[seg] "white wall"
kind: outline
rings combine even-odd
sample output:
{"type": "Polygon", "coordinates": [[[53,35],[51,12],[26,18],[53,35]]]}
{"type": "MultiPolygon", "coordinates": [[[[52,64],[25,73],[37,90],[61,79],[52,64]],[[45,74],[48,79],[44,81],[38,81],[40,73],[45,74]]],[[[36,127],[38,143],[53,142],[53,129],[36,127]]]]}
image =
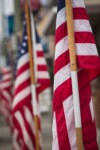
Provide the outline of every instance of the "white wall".
{"type": "Polygon", "coordinates": [[[14,0],[3,0],[4,2],[4,13],[6,16],[13,15],[15,12],[14,4],[14,0]]]}

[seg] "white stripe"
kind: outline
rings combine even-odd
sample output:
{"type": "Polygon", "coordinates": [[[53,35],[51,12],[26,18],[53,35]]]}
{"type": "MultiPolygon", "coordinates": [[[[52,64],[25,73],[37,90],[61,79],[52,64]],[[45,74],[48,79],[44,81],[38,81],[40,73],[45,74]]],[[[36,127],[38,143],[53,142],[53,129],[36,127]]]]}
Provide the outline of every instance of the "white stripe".
{"type": "Polygon", "coordinates": [[[33,116],[29,110],[26,106],[24,106],[24,110],[27,122],[29,123],[34,135],[35,135],[35,128],[33,118],[33,116]]]}
{"type": "Polygon", "coordinates": [[[29,54],[28,53],[24,55],[19,59],[18,64],[18,69],[22,67],[24,65],[29,62],[29,54]]]}
{"type": "Polygon", "coordinates": [[[38,75],[37,78],[40,79],[49,79],[49,75],[47,71],[38,71],[37,74],[38,75]]]}
{"type": "Polygon", "coordinates": [[[60,40],[61,41],[56,44],[55,53],[55,60],[66,51],[68,50],[68,36],[64,37],[64,38],[60,40]]]}
{"type": "Polygon", "coordinates": [[[15,89],[25,81],[30,77],[30,72],[28,68],[27,70],[26,70],[23,72],[18,76],[17,77],[15,84],[15,89]]]}
{"type": "Polygon", "coordinates": [[[94,116],[94,112],[92,99],[91,97],[90,104],[89,103],[90,106],[90,110],[93,123],[95,118],[94,116]]]}
{"type": "Polygon", "coordinates": [[[43,51],[42,45],[39,43],[38,45],[36,42],[36,51],[38,52],[39,51],[43,51]]]}
{"type": "MultiPolygon", "coordinates": [[[[63,8],[57,13],[57,22],[59,22],[60,23],[60,25],[65,22],[66,19],[66,10],[65,7],[63,8]],[[59,21],[61,21],[61,23],[59,21]],[[60,20],[59,20],[60,19],[60,20]]],[[[72,0],[72,6],[73,6],[73,8],[85,8],[85,5],[83,0],[72,0]]],[[[58,27],[58,23],[56,27],[56,29],[58,27]]]]}
{"type": "Polygon", "coordinates": [[[85,8],[85,5],[83,0],[72,0],[72,6],[75,8],[85,8]]]}
{"type": "Polygon", "coordinates": [[[20,147],[16,141],[14,141],[13,144],[14,150],[21,150],[20,147]]]}
{"type": "Polygon", "coordinates": [[[54,92],[58,86],[59,86],[65,81],[71,77],[70,66],[70,64],[67,65],[62,68],[55,74],[54,79],[54,92]]]}
{"type": "Polygon", "coordinates": [[[23,101],[24,98],[28,96],[31,92],[30,86],[26,87],[23,91],[22,89],[15,97],[13,103],[13,107],[12,105],[13,109],[19,102],[23,101]]]}
{"type": "MultiPolygon", "coordinates": [[[[76,19],[78,20],[73,20],[74,24],[74,31],[77,32],[82,32],[83,31],[88,32],[92,32],[92,31],[89,21],[85,19],[76,19]]],[[[65,10],[63,8],[62,12],[60,12],[58,13],[57,18],[56,29],[62,25],[62,24],[66,22],[65,10]]]]}
{"type": "Polygon", "coordinates": [[[73,99],[74,107],[75,121],[75,127],[77,128],[81,128],[82,127],[81,123],[81,119],[80,106],[79,93],[78,84],[77,71],[71,71],[72,86],[73,99]]]}
{"type": "MultiPolygon", "coordinates": [[[[78,43],[74,44],[76,45],[76,51],[77,55],[86,56],[98,56],[98,54],[97,49],[95,44],[89,43],[78,43]]],[[[64,38],[60,40],[61,41],[56,44],[55,61],[60,55],[61,55],[68,50],[68,36],[64,37],[64,38]]]]}
{"type": "Polygon", "coordinates": [[[17,140],[18,135],[18,131],[15,129],[14,128],[13,135],[13,146],[15,150],[21,150],[19,144],[17,140]]]}
{"type": "Polygon", "coordinates": [[[10,66],[8,67],[1,68],[1,72],[4,73],[4,74],[9,72],[10,71],[11,73],[12,69],[10,66]]]}
{"type": "MultiPolygon", "coordinates": [[[[78,19],[76,20],[77,19],[73,20],[74,22],[74,24],[75,28],[74,26],[75,29],[73,30],[77,31],[78,29],[79,26],[79,28],[81,32],[81,30],[85,29],[86,31],[90,31],[91,33],[91,27],[89,21],[84,19],[78,19]],[[79,25],[81,25],[78,23],[81,23],[82,27],[80,26],[79,25]],[[78,27],[76,27],[77,24],[78,26],[78,27]],[[82,29],[82,28],[83,28],[84,29],[82,29]],[[75,25],[75,24],[76,24],[76,25],[75,25]]],[[[66,11],[64,7],[63,9],[58,12],[56,22],[56,29],[59,27],[61,27],[59,26],[66,22],[66,11]]]]}
{"type": "Polygon", "coordinates": [[[56,122],[55,113],[54,111],[53,122],[52,129],[53,139],[52,146],[52,150],[59,150],[58,140],[57,129],[56,122]]]}
{"type": "Polygon", "coordinates": [[[45,59],[42,57],[38,57],[37,60],[37,64],[40,65],[45,65],[46,63],[45,59]]]}
{"type": "Polygon", "coordinates": [[[31,88],[32,98],[32,103],[33,111],[34,115],[38,115],[38,113],[37,106],[38,106],[37,102],[36,89],[36,87],[34,83],[32,86],[31,84],[31,88]]]}
{"type": "Polygon", "coordinates": [[[30,150],[34,150],[33,143],[32,145],[32,140],[29,135],[26,129],[24,124],[24,120],[20,112],[16,112],[15,115],[16,118],[19,123],[22,130],[24,140],[26,145],[27,145],[30,150]]]}
{"type": "Polygon", "coordinates": [[[84,56],[98,56],[98,54],[97,49],[95,44],[84,43],[86,44],[82,43],[84,44],[74,44],[76,45],[76,49],[77,55],[84,56]]]}
{"type": "Polygon", "coordinates": [[[92,31],[89,21],[84,19],[77,19],[79,20],[74,20],[74,31],[77,32],[84,32],[82,31],[87,32],[92,32],[92,31]]]}
{"type": "Polygon", "coordinates": [[[5,74],[3,75],[3,79],[1,80],[6,80],[10,78],[11,80],[12,76],[12,73],[8,73],[10,74],[5,74]]]}
{"type": "Polygon", "coordinates": [[[11,86],[11,82],[6,82],[1,84],[1,88],[5,89],[3,88],[9,88],[7,87],[11,86]]]}
{"type": "Polygon", "coordinates": [[[63,9],[62,9],[57,13],[56,24],[56,29],[62,24],[66,21],[66,11],[64,7],[63,9]],[[60,20],[59,21],[59,19],[60,19],[60,20]]]}
{"type": "Polygon", "coordinates": [[[10,103],[11,101],[12,100],[10,94],[6,91],[8,90],[2,90],[2,96],[3,94],[5,98],[6,96],[6,98],[10,103]]]}
{"type": "MultiPolygon", "coordinates": [[[[24,106],[24,110],[27,122],[30,124],[30,127],[33,132],[34,137],[36,135],[34,121],[33,120],[33,116],[29,110],[26,106],[24,106]]],[[[41,133],[38,129],[39,137],[39,143],[42,147],[42,140],[41,133]]]]}
{"type": "Polygon", "coordinates": [[[68,135],[71,148],[71,150],[77,150],[76,139],[76,134],[74,116],[73,100],[72,96],[68,97],[63,103],[63,105],[64,111],[66,123],[68,135]]]}

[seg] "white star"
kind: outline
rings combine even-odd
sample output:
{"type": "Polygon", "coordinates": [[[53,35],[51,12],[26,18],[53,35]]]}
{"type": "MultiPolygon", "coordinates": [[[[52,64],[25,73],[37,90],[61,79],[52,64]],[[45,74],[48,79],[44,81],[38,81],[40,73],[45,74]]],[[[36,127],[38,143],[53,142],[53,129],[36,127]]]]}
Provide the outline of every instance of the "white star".
{"type": "Polygon", "coordinates": [[[22,47],[26,47],[26,43],[24,41],[22,45],[24,46],[22,47]]]}
{"type": "Polygon", "coordinates": [[[21,53],[23,54],[25,52],[24,49],[21,49],[21,53]]]}
{"type": "Polygon", "coordinates": [[[26,36],[23,38],[26,40],[29,38],[26,36]]]}

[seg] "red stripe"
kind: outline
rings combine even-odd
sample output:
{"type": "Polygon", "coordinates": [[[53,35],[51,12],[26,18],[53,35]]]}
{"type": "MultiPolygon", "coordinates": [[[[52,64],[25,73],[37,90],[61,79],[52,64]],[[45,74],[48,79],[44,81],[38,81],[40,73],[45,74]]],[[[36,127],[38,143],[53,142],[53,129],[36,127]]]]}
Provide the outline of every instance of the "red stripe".
{"type": "Polygon", "coordinates": [[[2,91],[0,99],[1,97],[2,99],[2,100],[6,102],[8,106],[9,102],[9,101],[5,96],[3,92],[2,91]]]}
{"type": "Polygon", "coordinates": [[[29,94],[29,95],[24,98],[25,99],[22,98],[19,103],[15,105],[12,111],[13,111],[13,113],[17,111],[19,111],[17,110],[24,106],[27,102],[31,101],[31,94],[29,94]]]}
{"type": "Polygon", "coordinates": [[[67,51],[62,54],[55,60],[54,65],[55,66],[54,69],[54,74],[58,73],[56,72],[58,71],[62,68],[69,63],[69,52],[70,51],[66,50],[67,51]]]}
{"type": "Polygon", "coordinates": [[[29,69],[29,62],[27,63],[25,63],[22,67],[18,68],[17,75],[18,76],[21,74],[23,74],[21,73],[29,69]]]}
{"type": "Polygon", "coordinates": [[[83,55],[85,56],[78,55],[77,58],[78,62],[77,60],[78,64],[78,68],[89,69],[89,70],[92,69],[96,69],[100,70],[100,58],[97,56],[89,56],[83,55]]]}
{"type": "Polygon", "coordinates": [[[43,84],[47,85],[48,83],[50,86],[50,79],[46,78],[38,78],[37,82],[39,82],[37,83],[42,85],[43,84]]]}
{"type": "Polygon", "coordinates": [[[55,112],[56,114],[56,118],[57,130],[58,138],[59,150],[71,150],[71,149],[68,136],[66,125],[65,117],[64,112],[63,105],[62,104],[58,107],[57,108],[55,112]]]}
{"type": "Polygon", "coordinates": [[[45,65],[38,65],[37,68],[38,71],[47,71],[47,66],[45,65]]]}
{"type": "Polygon", "coordinates": [[[94,45],[95,42],[94,37],[92,33],[93,32],[75,32],[75,43],[93,43],[94,45]]]}
{"type": "Polygon", "coordinates": [[[70,78],[61,84],[60,85],[55,91],[54,94],[53,102],[53,106],[54,112],[61,104],[62,106],[62,103],[65,99],[71,95],[72,95],[72,88],[71,83],[71,79],[70,78]]]}
{"type": "MultiPolygon", "coordinates": [[[[98,150],[98,148],[96,138],[96,130],[95,125],[92,120],[90,109],[90,105],[91,93],[90,85],[88,83],[87,85],[79,90],[81,109],[82,126],[83,135],[83,139],[85,150],[91,150],[93,149],[98,150]]],[[[85,73],[81,75],[81,79],[83,83],[84,81],[85,79],[86,81],[85,77],[86,79],[88,74],[85,73]]]]}
{"type": "MultiPolygon", "coordinates": [[[[100,60],[98,56],[87,56],[83,55],[85,56],[78,55],[77,57],[77,61],[78,65],[77,63],[79,69],[98,69],[97,73],[96,74],[98,73],[99,75],[100,69],[100,60]]],[[[62,68],[70,62],[69,57],[69,52],[67,49],[67,51],[60,55],[55,61],[54,67],[55,65],[54,70],[54,74],[55,74],[62,68]]]]}
{"type": "Polygon", "coordinates": [[[26,80],[16,88],[14,95],[16,96],[19,92],[23,91],[25,88],[29,87],[30,83],[30,79],[29,78],[26,80]]]}
{"type": "Polygon", "coordinates": [[[22,135],[22,130],[19,123],[15,117],[13,117],[13,120],[15,128],[17,128],[19,132],[20,140],[23,141],[23,144],[21,144],[21,149],[24,150],[29,150],[24,140],[23,133],[22,135]]]}
{"type": "Polygon", "coordinates": [[[87,17],[86,9],[84,8],[73,8],[73,18],[76,19],[84,19],[88,20],[88,15],[87,17]]]}
{"type": "Polygon", "coordinates": [[[7,102],[9,102],[9,100],[8,100],[6,95],[5,97],[5,93],[2,91],[4,91],[8,94],[10,98],[10,102],[13,101],[12,100],[12,96],[13,98],[12,93],[10,90],[11,89],[4,89],[1,91],[1,95],[4,101],[5,100],[7,102]]]}
{"type": "Polygon", "coordinates": [[[2,79],[1,84],[8,82],[8,83],[12,83],[12,78],[8,78],[10,79],[3,80],[2,79]]]}
{"type": "MultiPolygon", "coordinates": [[[[72,88],[71,84],[72,86],[71,82],[71,78],[68,79],[58,86],[54,92],[53,105],[54,110],[56,110],[57,107],[61,104],[62,104],[62,103],[65,99],[71,95],[72,95],[72,88]]],[[[89,73],[88,75],[88,70],[80,70],[78,73],[78,79],[79,87],[80,89],[84,87],[89,84],[90,84],[89,73]]]]}
{"type": "Polygon", "coordinates": [[[3,73],[3,75],[10,74],[12,73],[12,69],[8,69],[4,70],[1,70],[1,73],[3,73]]]}
{"type": "Polygon", "coordinates": [[[56,44],[61,40],[67,35],[68,35],[67,29],[67,25],[66,22],[62,24],[56,29],[56,44]]]}
{"type": "MultiPolygon", "coordinates": [[[[78,43],[95,43],[94,37],[92,33],[93,32],[75,32],[75,42],[78,43]]],[[[58,28],[56,31],[56,44],[66,36],[68,35],[67,26],[66,22],[64,23],[59,27],[58,28]]]]}
{"type": "Polygon", "coordinates": [[[44,52],[42,51],[37,51],[37,57],[44,57],[44,52]]]}
{"type": "Polygon", "coordinates": [[[45,85],[47,84],[42,85],[44,84],[40,85],[41,86],[37,87],[36,91],[37,89],[37,94],[39,94],[45,90],[46,89],[50,87],[50,84],[45,85]]]}
{"type": "MultiPolygon", "coordinates": [[[[30,121],[30,124],[28,123],[25,115],[27,115],[25,114],[25,109],[27,108],[28,109],[26,105],[23,109],[20,110],[21,114],[22,114],[24,121],[25,129],[26,129],[27,133],[29,136],[31,140],[32,143],[34,148],[35,147],[35,137],[34,137],[33,131],[31,130],[31,123],[33,123],[33,120],[30,121]],[[26,108],[25,108],[26,107],[26,108]]],[[[32,119],[33,119],[33,115],[31,114],[32,119]]],[[[22,129],[23,130],[23,129],[22,129]]]]}
{"type": "MultiPolygon", "coordinates": [[[[33,113],[34,110],[33,110],[32,105],[31,103],[28,103],[27,106],[31,114],[31,113],[34,115],[33,113]]],[[[38,117],[38,128],[39,128],[39,130],[41,131],[41,123],[40,123],[40,118],[38,117]]],[[[38,101],[38,100],[37,100],[38,101]]],[[[34,117],[34,116],[33,116],[34,117]]],[[[34,119],[34,118],[33,119],[34,119]]]]}
{"type": "MultiPolygon", "coordinates": [[[[80,88],[79,92],[81,105],[82,121],[83,138],[85,146],[85,150],[92,149],[93,146],[93,150],[94,149],[98,150],[96,139],[96,136],[95,127],[91,117],[90,108],[90,98],[91,96],[89,82],[88,73],[87,75],[86,71],[82,70],[81,72],[80,70],[79,79],[79,88],[80,88]],[[93,141],[92,143],[90,142],[93,141]]],[[[71,86],[71,80],[69,79],[66,81],[58,87],[54,93],[54,102],[53,100],[54,104],[53,107],[56,112],[58,116],[58,120],[57,121],[58,123],[60,119],[60,114],[62,117],[63,119],[63,114],[62,114],[56,111],[58,110],[61,111],[59,110],[61,106],[63,101],[68,97],[71,95],[72,95],[71,86]]],[[[62,123],[59,123],[59,128],[61,128],[63,125],[62,126],[63,121],[60,122],[62,123]]],[[[64,147],[62,146],[64,145],[65,147],[65,143],[62,144],[60,148],[64,147]]],[[[58,138],[61,137],[61,133],[59,133],[58,138]]],[[[66,127],[64,128],[63,126],[63,129],[60,131],[64,132],[63,131],[66,127]]],[[[61,142],[59,139],[59,147],[61,143],[61,142]]],[[[57,128],[58,130],[57,129],[58,133],[60,129],[58,129],[58,126],[57,128]]],[[[65,148],[61,149],[62,150],[65,148]]]]}

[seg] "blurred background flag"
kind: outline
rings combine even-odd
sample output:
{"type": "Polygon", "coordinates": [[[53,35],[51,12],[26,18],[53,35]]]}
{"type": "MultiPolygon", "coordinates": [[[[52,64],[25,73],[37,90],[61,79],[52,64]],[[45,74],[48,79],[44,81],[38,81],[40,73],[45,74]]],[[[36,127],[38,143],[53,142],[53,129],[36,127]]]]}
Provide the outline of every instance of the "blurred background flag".
{"type": "Polygon", "coordinates": [[[36,49],[35,47],[36,51],[36,56],[37,60],[36,58],[37,68],[37,78],[36,76],[37,80],[37,93],[39,94],[45,90],[45,89],[50,88],[51,85],[50,78],[49,74],[48,69],[45,58],[42,46],[40,42],[40,39],[38,34],[36,30],[36,49]]]}
{"type": "MultiPolygon", "coordinates": [[[[70,61],[69,59],[68,34],[66,18],[66,15],[65,0],[58,0],[58,9],[56,27],[56,49],[55,54],[54,75],[54,88],[53,109],[54,114],[53,123],[53,140],[52,149],[54,150],[77,149],[76,140],[75,122],[74,115],[73,102],[73,98],[71,78],[70,61]]],[[[90,81],[92,80],[100,74],[100,62],[97,51],[94,38],[92,32],[88,19],[88,17],[85,8],[84,1],[82,0],[72,0],[73,14],[74,29],[75,37],[76,53],[77,57],[78,73],[78,80],[79,88],[80,102],[81,112],[82,128],[84,148],[86,150],[91,150],[93,149],[98,150],[96,131],[94,115],[91,94],[90,85],[90,81]]]]}
{"type": "Polygon", "coordinates": [[[14,93],[13,108],[13,115],[14,129],[14,133],[13,137],[16,137],[16,138],[13,139],[13,146],[16,150],[16,146],[20,147],[22,149],[35,149],[35,133],[34,129],[33,114],[32,106],[31,101],[31,97],[30,80],[29,62],[28,46],[27,43],[28,38],[27,36],[26,25],[26,21],[24,18],[23,27],[23,34],[21,46],[19,50],[18,51],[17,69],[15,85],[14,93]],[[18,136],[19,138],[17,139],[16,135],[16,131],[18,132],[18,136]]]}
{"type": "Polygon", "coordinates": [[[1,100],[0,98],[1,104],[1,110],[4,115],[6,120],[10,127],[12,133],[13,128],[12,119],[12,115],[11,113],[12,109],[13,93],[13,71],[11,63],[11,59],[10,56],[9,51],[7,51],[6,62],[6,66],[1,68],[0,72],[1,72],[0,88],[0,96],[1,100]]]}
{"type": "Polygon", "coordinates": [[[48,67],[46,63],[44,52],[43,48],[41,44],[41,40],[37,32],[37,29],[35,32],[36,35],[35,38],[36,36],[35,41],[36,39],[35,51],[36,55],[35,53],[36,58],[35,61],[36,59],[35,65],[36,63],[36,74],[37,86],[36,88],[39,101],[40,105],[40,111],[43,112],[48,112],[50,110],[51,100],[51,85],[50,76],[48,71],[48,67]]]}
{"type": "MultiPolygon", "coordinates": [[[[22,42],[19,50],[18,51],[17,69],[16,76],[15,87],[14,94],[13,109],[13,113],[14,131],[14,136],[13,134],[14,139],[13,144],[14,142],[14,147],[18,146],[22,148],[26,148],[30,150],[33,149],[35,149],[35,136],[34,117],[34,113],[33,115],[34,110],[32,110],[32,105],[31,90],[30,79],[29,60],[28,45],[27,40],[28,40],[26,28],[26,22],[24,18],[23,27],[23,33],[22,42]],[[21,138],[16,138],[19,137],[21,138]]],[[[50,80],[49,75],[46,64],[43,51],[41,46],[39,37],[36,31],[36,39],[35,48],[36,58],[34,58],[36,63],[36,78],[37,82],[36,89],[37,93],[36,93],[38,98],[39,98],[39,94],[48,88],[50,88],[50,80]]],[[[41,148],[41,131],[40,114],[39,99],[38,102],[38,122],[39,134],[39,138],[40,150],[41,148]]]]}

